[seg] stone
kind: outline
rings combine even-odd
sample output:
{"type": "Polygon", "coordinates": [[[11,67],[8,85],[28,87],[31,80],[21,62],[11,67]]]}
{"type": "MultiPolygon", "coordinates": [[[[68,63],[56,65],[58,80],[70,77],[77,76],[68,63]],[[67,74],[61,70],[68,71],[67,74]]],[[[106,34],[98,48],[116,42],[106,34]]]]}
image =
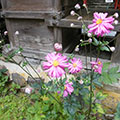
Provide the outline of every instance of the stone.
{"type": "Polygon", "coordinates": [[[107,97],[101,101],[101,103],[103,107],[106,111],[104,112],[107,114],[114,114],[116,111],[116,107],[120,100],[120,93],[115,90],[111,88],[112,89],[107,89],[110,88],[111,85],[107,85],[105,86],[104,84],[103,88],[101,87],[102,88],[96,87],[96,90],[95,91],[97,92],[102,90],[102,93],[106,95],[107,95],[107,97]]]}
{"type": "Polygon", "coordinates": [[[28,84],[39,83],[42,81],[43,81],[42,77],[41,79],[37,78],[34,78],[34,79],[28,76],[27,82],[28,84]]]}
{"type": "Polygon", "coordinates": [[[13,82],[21,86],[22,87],[26,86],[27,84],[27,83],[24,77],[17,73],[12,73],[12,78],[13,82]]]}
{"type": "Polygon", "coordinates": [[[4,72],[4,75],[10,76],[10,74],[8,70],[5,66],[1,66],[0,64],[0,70],[5,69],[8,71],[4,72]]]}
{"type": "Polygon", "coordinates": [[[12,58],[19,64],[23,61],[23,57],[16,55],[12,58]]]}

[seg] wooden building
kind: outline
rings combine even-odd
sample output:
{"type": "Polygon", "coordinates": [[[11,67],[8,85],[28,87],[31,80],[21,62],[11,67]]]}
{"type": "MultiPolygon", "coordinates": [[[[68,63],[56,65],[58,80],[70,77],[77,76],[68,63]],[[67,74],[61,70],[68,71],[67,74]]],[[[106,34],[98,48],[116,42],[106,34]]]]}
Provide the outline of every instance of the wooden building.
{"type": "MultiPolygon", "coordinates": [[[[12,49],[16,49],[20,46],[24,48],[24,53],[27,57],[34,58],[39,58],[43,59],[44,56],[49,52],[50,52],[54,51],[53,46],[54,42],[58,42],[62,43],[63,47],[63,51],[67,52],[67,51],[71,52],[75,46],[74,45],[75,41],[79,40],[79,32],[83,24],[74,17],[69,15],[70,11],[73,10],[76,3],[83,5],[83,3],[87,4],[88,8],[90,12],[88,16],[85,8],[82,7],[82,14],[86,25],[90,24],[92,19],[92,15],[94,11],[103,12],[107,12],[111,14],[115,12],[119,12],[119,0],[84,0],[85,1],[79,0],[1,0],[2,4],[2,10],[3,8],[2,14],[5,18],[6,23],[9,36],[10,42],[12,49]],[[72,27],[69,25],[73,22],[76,26],[72,27]],[[15,34],[16,31],[19,31],[19,34],[15,34]],[[72,44],[71,47],[70,46],[69,48],[70,44],[72,44]]],[[[112,61],[115,62],[119,62],[120,60],[120,38],[118,38],[116,42],[116,50],[113,54],[112,57],[112,61]]],[[[120,29],[120,25],[119,24],[115,26],[115,30],[119,33],[120,29]]]]}

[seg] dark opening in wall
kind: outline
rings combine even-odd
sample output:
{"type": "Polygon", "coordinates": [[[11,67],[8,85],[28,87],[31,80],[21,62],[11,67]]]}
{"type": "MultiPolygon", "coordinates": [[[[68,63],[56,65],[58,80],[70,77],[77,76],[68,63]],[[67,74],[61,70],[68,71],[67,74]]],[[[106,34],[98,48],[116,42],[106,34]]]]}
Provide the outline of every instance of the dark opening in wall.
{"type": "Polygon", "coordinates": [[[2,49],[5,44],[9,44],[9,41],[6,27],[5,20],[1,14],[2,10],[2,7],[0,2],[0,54],[2,51],[2,49]]]}

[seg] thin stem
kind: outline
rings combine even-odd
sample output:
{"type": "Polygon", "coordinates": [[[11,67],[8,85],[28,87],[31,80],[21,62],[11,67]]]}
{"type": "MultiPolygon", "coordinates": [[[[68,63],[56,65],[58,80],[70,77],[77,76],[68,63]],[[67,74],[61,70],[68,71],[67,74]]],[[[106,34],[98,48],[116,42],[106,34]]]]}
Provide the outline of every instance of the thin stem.
{"type": "Polygon", "coordinates": [[[92,47],[90,43],[90,63],[92,60],[92,47]]]}
{"type": "MultiPolygon", "coordinates": [[[[28,72],[21,66],[12,58],[13,62],[18,65],[29,75],[37,82],[35,78],[28,72]]],[[[47,90],[46,89],[47,92],[55,101],[61,105],[61,104],[51,93],[47,90]]],[[[41,85],[41,89],[42,91],[42,87],[41,85]]]]}
{"type": "Polygon", "coordinates": [[[21,66],[12,58],[11,58],[13,62],[17,65],[23,70],[32,78],[37,82],[35,78],[26,70],[21,66]]]}
{"type": "Polygon", "coordinates": [[[96,62],[98,58],[99,58],[100,54],[100,49],[98,47],[98,54],[97,52],[96,62]]]}
{"type": "Polygon", "coordinates": [[[51,94],[48,90],[47,92],[57,103],[61,105],[61,103],[51,94]]]}
{"type": "MultiPolygon", "coordinates": [[[[100,49],[98,45],[98,51],[96,59],[96,62],[99,57],[100,55],[100,49]]],[[[101,37],[99,37],[99,44],[101,40],[101,37]]]]}
{"type": "Polygon", "coordinates": [[[24,58],[28,65],[32,68],[39,78],[40,79],[41,79],[40,75],[38,73],[34,68],[25,57],[22,53],[20,53],[23,58],[24,58]]]}
{"type": "Polygon", "coordinates": [[[36,70],[34,68],[25,57],[22,53],[20,53],[23,58],[24,58],[27,63],[37,75],[40,80],[41,80],[40,82],[41,90],[42,88],[43,83],[40,76],[36,70]]]}
{"type": "Polygon", "coordinates": [[[89,108],[87,120],[90,120],[90,116],[92,107],[92,101],[93,89],[93,78],[94,72],[92,70],[90,77],[90,97],[89,108]]]}
{"type": "MultiPolygon", "coordinates": [[[[86,68],[87,70],[87,48],[85,44],[85,56],[86,68]]],[[[85,32],[84,34],[84,41],[85,39],[85,32]]]]}

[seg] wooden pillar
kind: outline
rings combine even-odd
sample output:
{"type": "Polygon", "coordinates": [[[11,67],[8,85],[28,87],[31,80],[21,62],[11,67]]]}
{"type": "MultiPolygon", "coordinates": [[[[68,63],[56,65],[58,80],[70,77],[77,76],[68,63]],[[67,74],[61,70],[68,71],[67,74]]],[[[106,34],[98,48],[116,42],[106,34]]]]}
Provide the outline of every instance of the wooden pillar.
{"type": "Polygon", "coordinates": [[[117,38],[115,46],[115,50],[112,55],[111,60],[112,62],[116,63],[120,63],[120,33],[119,33],[117,38]]]}

